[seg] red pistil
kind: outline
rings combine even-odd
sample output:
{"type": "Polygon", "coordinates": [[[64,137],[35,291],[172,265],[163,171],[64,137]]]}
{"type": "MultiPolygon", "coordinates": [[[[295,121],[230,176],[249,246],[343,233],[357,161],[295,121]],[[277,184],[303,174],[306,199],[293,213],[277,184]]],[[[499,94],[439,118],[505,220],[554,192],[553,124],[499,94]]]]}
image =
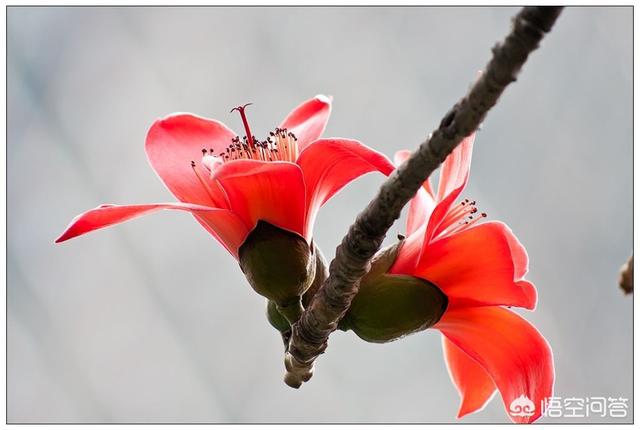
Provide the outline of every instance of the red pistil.
{"type": "Polygon", "coordinates": [[[247,139],[249,146],[253,149],[255,148],[253,136],[250,129],[246,116],[245,112],[245,108],[253,103],[247,103],[247,104],[233,108],[230,113],[237,110],[241,116],[245,130],[247,139]]]}

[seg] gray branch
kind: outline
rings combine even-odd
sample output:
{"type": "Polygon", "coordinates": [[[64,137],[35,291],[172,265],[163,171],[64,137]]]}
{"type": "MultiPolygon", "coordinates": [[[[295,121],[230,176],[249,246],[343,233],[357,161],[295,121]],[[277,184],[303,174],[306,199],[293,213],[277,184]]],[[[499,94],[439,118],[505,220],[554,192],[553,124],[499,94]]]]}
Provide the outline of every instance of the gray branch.
{"type": "Polygon", "coordinates": [[[625,294],[629,294],[633,293],[633,270],[634,265],[633,260],[633,253],[629,258],[627,262],[621,267],[619,275],[619,285],[625,294]]]}
{"type": "Polygon", "coordinates": [[[537,48],[545,33],[549,32],[561,12],[562,7],[525,7],[514,17],[512,30],[502,44],[498,44],[492,49],[493,57],[466,96],[459,101],[445,116],[440,125],[405,163],[400,166],[382,185],[377,195],[359,215],[336,250],[336,255],[330,266],[329,276],[293,328],[288,350],[285,355],[285,383],[297,389],[312,376],[314,361],[326,349],[328,337],[337,327],[358,291],[360,279],[369,271],[371,258],[379,250],[388,230],[399,216],[403,207],[415,194],[421,185],[463,139],[477,129],[508,84],[516,80],[517,74],[531,52],[537,48]]]}

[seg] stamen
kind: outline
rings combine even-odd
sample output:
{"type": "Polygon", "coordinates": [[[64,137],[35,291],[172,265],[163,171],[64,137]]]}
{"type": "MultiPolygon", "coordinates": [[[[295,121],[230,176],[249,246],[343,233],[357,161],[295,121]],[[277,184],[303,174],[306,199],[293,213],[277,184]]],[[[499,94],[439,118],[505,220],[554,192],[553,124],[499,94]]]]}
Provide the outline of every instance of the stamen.
{"type": "Polygon", "coordinates": [[[262,141],[259,140],[251,133],[244,109],[252,103],[243,106],[239,106],[231,110],[232,112],[237,110],[240,114],[247,134],[241,140],[239,136],[232,138],[228,147],[216,157],[211,148],[208,155],[203,149],[203,164],[210,170],[214,168],[219,164],[234,160],[245,159],[264,161],[276,161],[295,162],[299,154],[297,140],[296,136],[291,132],[279,127],[270,132],[266,140],[262,141]]]}
{"type": "Polygon", "coordinates": [[[442,230],[447,228],[456,222],[462,219],[469,214],[473,214],[477,212],[477,208],[475,206],[475,201],[470,202],[466,199],[458,205],[447,214],[441,223],[442,230]]]}
{"type": "Polygon", "coordinates": [[[193,171],[203,187],[204,187],[206,191],[214,206],[217,207],[219,206],[216,201],[214,194],[209,186],[206,181],[202,178],[197,169],[195,161],[191,161],[191,166],[193,171]]]}
{"type": "Polygon", "coordinates": [[[481,220],[487,216],[487,214],[482,212],[481,216],[475,218],[471,217],[470,218],[470,219],[461,223],[452,229],[446,232],[444,235],[449,235],[461,232],[462,231],[467,229],[481,220]]]}
{"type": "Polygon", "coordinates": [[[477,215],[478,210],[475,206],[476,202],[466,199],[451,210],[443,220],[438,228],[439,233],[436,233],[436,237],[440,238],[461,232],[476,224],[487,216],[486,212],[477,215]]]}

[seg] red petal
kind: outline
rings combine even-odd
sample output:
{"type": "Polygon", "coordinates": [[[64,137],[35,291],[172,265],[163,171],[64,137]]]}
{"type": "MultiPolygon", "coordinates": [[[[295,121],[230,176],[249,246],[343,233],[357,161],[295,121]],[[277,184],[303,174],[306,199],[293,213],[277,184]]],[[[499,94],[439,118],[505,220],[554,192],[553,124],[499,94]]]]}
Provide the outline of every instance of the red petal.
{"type": "MultiPolygon", "coordinates": [[[[157,121],[153,124],[148,133],[145,146],[148,158],[153,168],[166,186],[180,201],[200,204],[210,206],[226,208],[226,203],[223,193],[214,183],[209,185],[214,194],[210,195],[194,173],[190,163],[194,160],[199,169],[202,156],[201,149],[213,149],[215,154],[223,152],[235,136],[233,131],[220,122],[200,117],[190,114],[173,114],[157,121]]],[[[207,176],[207,172],[202,169],[202,175],[207,176]]]]}
{"type": "MultiPolygon", "coordinates": [[[[427,223],[436,205],[429,177],[410,202],[407,218],[406,229],[406,236],[410,236],[421,227],[427,223]]],[[[394,165],[399,166],[409,158],[412,153],[408,150],[402,150],[396,152],[394,156],[394,165]]],[[[422,235],[424,239],[424,232],[422,235]]]]}
{"type": "Polygon", "coordinates": [[[514,276],[516,279],[520,279],[524,277],[528,271],[528,263],[529,265],[528,255],[525,248],[519,241],[508,226],[504,225],[504,228],[509,232],[504,236],[507,238],[510,248],[513,260],[514,266],[514,276]]]}
{"type": "Polygon", "coordinates": [[[64,232],[55,242],[59,243],[92,231],[127,221],[134,218],[160,210],[169,209],[187,211],[193,213],[200,222],[235,256],[239,247],[249,232],[239,219],[231,212],[227,210],[185,203],[159,203],[157,204],[131,205],[124,206],[112,205],[102,205],[76,216],[64,232]]]}
{"type": "MultiPolygon", "coordinates": [[[[432,197],[421,187],[410,202],[407,218],[406,231],[407,236],[413,233],[428,222],[430,216],[435,206],[435,203],[432,197]]],[[[423,231],[423,239],[425,233],[423,231]]]]}
{"type": "Polygon", "coordinates": [[[445,337],[442,337],[444,355],[449,374],[457,389],[461,398],[461,403],[456,417],[460,418],[466,415],[483,409],[496,391],[496,387],[491,378],[487,373],[482,366],[472,359],[463,351],[445,337]]]}
{"type": "Polygon", "coordinates": [[[307,227],[310,232],[320,206],[351,181],[368,172],[378,171],[388,176],[395,168],[387,157],[357,141],[346,139],[321,139],[316,141],[301,153],[297,161],[303,173],[307,192],[307,227]]]}
{"type": "Polygon", "coordinates": [[[312,99],[306,101],[291,111],[281,124],[279,128],[285,128],[294,134],[298,140],[298,145],[299,151],[302,151],[307,145],[320,137],[324,131],[330,115],[331,109],[331,98],[320,94],[312,99]]]}
{"type": "Polygon", "coordinates": [[[468,179],[472,154],[473,144],[475,137],[475,132],[464,139],[447,157],[442,165],[438,187],[437,200],[440,201],[454,190],[465,186],[468,179]]]}
{"type": "Polygon", "coordinates": [[[411,151],[407,150],[399,150],[401,151],[396,151],[394,155],[394,164],[397,168],[398,167],[403,163],[410,157],[411,153],[411,151]]]}
{"type": "Polygon", "coordinates": [[[526,417],[509,415],[514,422],[532,422],[540,417],[542,402],[553,394],[554,368],[552,351],[544,337],[527,321],[509,310],[499,307],[479,307],[447,310],[440,321],[435,325],[448,339],[482,367],[491,378],[500,392],[507,412],[512,402],[521,396],[525,396],[532,401],[535,408],[533,415],[526,417]]]}
{"type": "Polygon", "coordinates": [[[260,219],[283,229],[294,232],[310,240],[304,228],[305,222],[305,186],[301,169],[296,164],[287,162],[266,162],[254,160],[238,160],[225,163],[215,171],[214,178],[218,180],[226,192],[232,211],[238,215],[249,230],[253,229],[260,219]]]}
{"type": "Polygon", "coordinates": [[[444,230],[447,226],[442,224],[442,221],[446,216],[452,205],[464,189],[465,185],[462,186],[454,190],[443,199],[436,204],[429,218],[425,240],[425,244],[429,243],[435,237],[444,230]]]}
{"type": "MultiPolygon", "coordinates": [[[[518,281],[511,244],[513,234],[507,226],[499,222],[487,222],[435,241],[424,247],[414,274],[435,284],[448,296],[450,307],[489,305],[507,305],[534,309],[537,297],[535,287],[527,281],[518,281]]],[[[517,264],[522,264],[519,252],[516,256],[517,264]]]]}
{"type": "Polygon", "coordinates": [[[389,269],[389,273],[394,274],[400,274],[411,275],[415,272],[423,246],[423,242],[426,230],[426,225],[424,224],[405,239],[400,248],[392,267],[389,269]]]}
{"type": "Polygon", "coordinates": [[[463,140],[452,152],[446,159],[442,166],[436,202],[438,202],[432,213],[428,222],[427,235],[427,242],[437,236],[446,226],[441,226],[441,222],[447,214],[451,206],[462,192],[466,186],[468,180],[475,132],[463,140]]]}

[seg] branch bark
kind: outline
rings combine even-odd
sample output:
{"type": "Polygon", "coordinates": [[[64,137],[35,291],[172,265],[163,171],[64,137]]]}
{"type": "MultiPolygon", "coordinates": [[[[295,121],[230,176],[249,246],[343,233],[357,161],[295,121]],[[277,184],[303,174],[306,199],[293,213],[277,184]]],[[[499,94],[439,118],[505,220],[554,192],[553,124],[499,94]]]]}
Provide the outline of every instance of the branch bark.
{"type": "Polygon", "coordinates": [[[633,292],[633,269],[634,271],[633,253],[629,258],[627,262],[621,267],[619,277],[619,285],[625,294],[629,294],[633,292]]]}
{"type": "Polygon", "coordinates": [[[377,195],[359,215],[336,250],[336,255],[330,266],[330,274],[301,317],[293,327],[288,350],[285,355],[285,383],[296,389],[311,378],[315,359],[326,350],[328,336],[336,329],[358,291],[360,279],[369,271],[371,259],[379,249],[388,230],[399,216],[403,207],[415,194],[421,185],[463,138],[476,130],[508,84],[516,80],[517,74],[531,52],[537,48],[545,33],[549,32],[561,12],[562,7],[525,7],[514,17],[512,31],[503,42],[492,49],[493,57],[482,74],[469,91],[445,116],[438,127],[406,162],[397,169],[383,184],[377,195]]]}

